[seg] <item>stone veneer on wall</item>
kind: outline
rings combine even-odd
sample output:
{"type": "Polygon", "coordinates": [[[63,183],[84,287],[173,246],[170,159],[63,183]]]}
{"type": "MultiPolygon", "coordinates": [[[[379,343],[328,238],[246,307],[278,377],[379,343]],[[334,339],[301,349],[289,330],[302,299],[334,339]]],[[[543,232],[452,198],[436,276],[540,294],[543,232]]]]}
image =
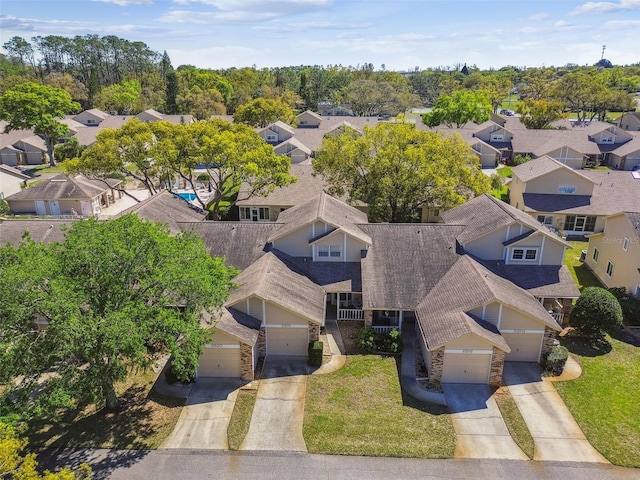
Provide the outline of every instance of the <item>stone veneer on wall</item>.
{"type": "Polygon", "coordinates": [[[441,382],[443,373],[444,353],[445,349],[446,348],[442,347],[430,352],[430,359],[428,369],[429,380],[441,382]]]}
{"type": "Polygon", "coordinates": [[[372,326],[373,318],[373,311],[371,310],[364,310],[364,326],[366,327],[370,327],[372,326]]]}
{"type": "Polygon", "coordinates": [[[320,326],[316,324],[312,323],[309,323],[309,342],[313,342],[318,340],[319,338],[320,330],[320,326]]]}
{"type": "Polygon", "coordinates": [[[259,331],[259,333],[257,341],[258,349],[258,353],[260,357],[266,357],[266,334],[265,327],[261,327],[259,331]]]}
{"type": "Polygon", "coordinates": [[[567,298],[562,298],[561,301],[563,308],[563,321],[562,326],[564,327],[569,325],[570,317],[571,312],[573,307],[573,300],[575,299],[567,298]]]}
{"type": "Polygon", "coordinates": [[[490,376],[489,382],[490,386],[496,387],[500,387],[502,384],[503,369],[504,367],[505,352],[494,347],[493,352],[491,363],[491,367],[490,376]]]}
{"type": "Polygon", "coordinates": [[[253,347],[251,346],[240,342],[241,368],[241,376],[242,380],[249,381],[254,380],[254,370],[253,347]]]}

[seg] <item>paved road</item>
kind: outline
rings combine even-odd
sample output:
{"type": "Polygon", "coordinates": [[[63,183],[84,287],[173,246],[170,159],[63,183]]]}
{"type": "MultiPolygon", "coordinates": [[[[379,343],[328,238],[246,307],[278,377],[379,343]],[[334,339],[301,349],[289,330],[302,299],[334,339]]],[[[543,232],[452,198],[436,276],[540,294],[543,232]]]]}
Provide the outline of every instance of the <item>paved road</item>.
{"type": "Polygon", "coordinates": [[[86,460],[93,467],[95,480],[167,480],[234,479],[286,480],[291,479],[332,480],[433,479],[467,479],[490,480],[503,479],[536,480],[556,479],[569,480],[636,480],[640,478],[640,471],[595,463],[552,462],[458,459],[433,460],[315,455],[300,453],[268,452],[232,452],[197,450],[172,450],[149,451],[118,451],[104,450],[43,451],[38,457],[42,465],[51,466],[49,462],[55,459],[58,465],[69,465],[86,460]]]}

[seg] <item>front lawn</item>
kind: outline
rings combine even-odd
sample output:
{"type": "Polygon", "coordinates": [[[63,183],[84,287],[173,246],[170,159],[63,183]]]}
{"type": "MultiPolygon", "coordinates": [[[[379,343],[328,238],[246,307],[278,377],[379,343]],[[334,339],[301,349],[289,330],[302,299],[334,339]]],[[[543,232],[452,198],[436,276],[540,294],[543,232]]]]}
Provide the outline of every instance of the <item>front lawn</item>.
{"type": "Polygon", "coordinates": [[[416,401],[401,391],[395,359],[369,355],[348,355],[346,365],[337,372],[325,375],[313,375],[308,377],[303,434],[310,453],[375,456],[433,458],[450,458],[454,455],[455,435],[451,420],[446,408],[416,401]]]}
{"type": "Polygon", "coordinates": [[[227,435],[230,450],[238,450],[249,429],[250,423],[257,394],[257,389],[241,389],[238,393],[234,408],[228,428],[227,435]]]}
{"type": "Polygon", "coordinates": [[[98,411],[92,406],[80,411],[72,411],[65,414],[57,421],[33,421],[29,423],[27,433],[30,447],[110,448],[117,449],[157,449],[173,430],[182,410],[183,401],[158,395],[152,388],[157,374],[151,370],[131,374],[127,381],[116,386],[122,403],[121,411],[116,412],[98,411]]]}
{"type": "Polygon", "coordinates": [[[582,376],[576,380],[567,382],[556,382],[555,386],[592,445],[614,464],[630,467],[640,467],[640,348],[607,336],[612,348],[608,353],[594,351],[586,347],[581,340],[574,337],[564,337],[561,341],[580,362],[582,366],[582,376]]]}
{"type": "Polygon", "coordinates": [[[602,287],[602,284],[580,259],[582,251],[588,249],[588,241],[569,241],[573,248],[566,250],[564,262],[568,268],[576,284],[581,291],[584,287],[595,286],[602,287]]]}
{"type": "Polygon", "coordinates": [[[534,441],[523,417],[508,389],[504,387],[494,393],[494,397],[510,434],[514,441],[529,458],[533,458],[534,452],[534,441]]]}

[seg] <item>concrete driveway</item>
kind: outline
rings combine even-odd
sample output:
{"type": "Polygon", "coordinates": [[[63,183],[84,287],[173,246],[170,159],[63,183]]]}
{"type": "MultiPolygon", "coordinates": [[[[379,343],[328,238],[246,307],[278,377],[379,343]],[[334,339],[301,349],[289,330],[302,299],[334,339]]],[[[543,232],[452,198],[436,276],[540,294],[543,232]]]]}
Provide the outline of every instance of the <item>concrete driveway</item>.
{"type": "Polygon", "coordinates": [[[247,435],[241,445],[239,450],[282,451],[307,451],[302,432],[306,391],[307,375],[309,371],[306,358],[296,357],[267,357],[263,369],[263,378],[260,382],[258,389],[252,417],[247,435]]]}
{"type": "Polygon", "coordinates": [[[550,381],[541,377],[541,369],[538,364],[528,363],[505,362],[503,378],[521,413],[534,440],[534,460],[555,461],[590,462],[609,463],[606,459],[591,446],[573,417],[550,381]]]}
{"type": "Polygon", "coordinates": [[[216,378],[200,379],[194,384],[176,425],[172,433],[163,443],[160,448],[179,448],[228,450],[227,430],[239,389],[243,382],[238,379],[216,378]]]}
{"type": "Polygon", "coordinates": [[[493,395],[492,390],[488,385],[462,384],[444,384],[443,389],[447,404],[451,412],[452,421],[456,435],[455,458],[488,458],[497,459],[528,460],[528,458],[516,444],[513,440],[507,428],[493,395]]]}

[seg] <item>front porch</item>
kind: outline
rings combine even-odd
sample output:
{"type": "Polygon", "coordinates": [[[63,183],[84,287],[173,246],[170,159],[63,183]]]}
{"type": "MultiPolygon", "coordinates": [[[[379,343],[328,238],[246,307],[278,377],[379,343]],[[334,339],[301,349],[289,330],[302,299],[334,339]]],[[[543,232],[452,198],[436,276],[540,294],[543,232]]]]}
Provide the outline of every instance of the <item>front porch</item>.
{"type": "Polygon", "coordinates": [[[547,311],[556,321],[561,326],[565,326],[568,324],[570,311],[571,311],[574,299],[570,298],[544,297],[537,298],[547,311]]]}

